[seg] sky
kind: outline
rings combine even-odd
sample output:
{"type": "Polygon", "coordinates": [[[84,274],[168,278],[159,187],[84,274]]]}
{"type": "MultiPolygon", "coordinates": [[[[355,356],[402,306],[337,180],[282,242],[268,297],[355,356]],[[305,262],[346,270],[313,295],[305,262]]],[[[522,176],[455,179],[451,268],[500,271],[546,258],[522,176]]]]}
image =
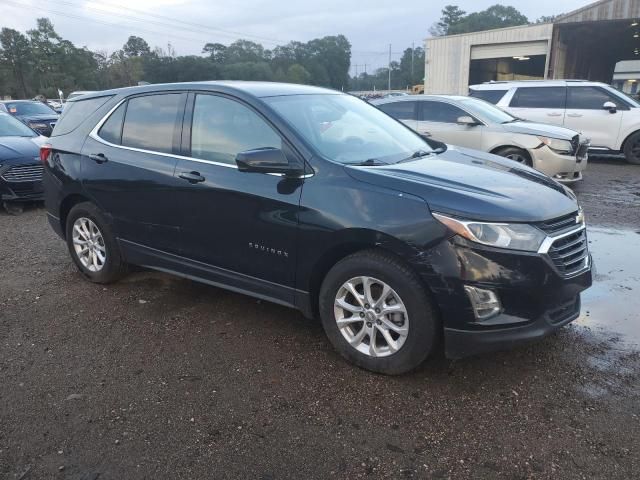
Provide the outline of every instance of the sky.
{"type": "MultiPolygon", "coordinates": [[[[170,43],[178,55],[200,54],[204,43],[211,42],[228,44],[240,37],[260,43],[269,49],[293,40],[304,41],[327,35],[344,34],[352,44],[352,74],[365,68],[370,72],[387,64],[389,47],[391,43],[392,60],[398,60],[406,47],[422,45],[431,25],[439,20],[442,8],[448,4],[453,4],[468,12],[483,10],[500,0],[367,0],[333,0],[311,1],[253,0],[220,1],[204,0],[69,0],[0,0],[0,27],[9,27],[23,32],[35,27],[36,18],[45,16],[51,19],[58,33],[78,46],[110,53],[120,48],[131,34],[142,37],[153,47],[158,46],[164,48],[170,43]]],[[[532,21],[541,16],[565,13],[593,2],[587,0],[512,0],[502,4],[514,6],[532,21]]]]}

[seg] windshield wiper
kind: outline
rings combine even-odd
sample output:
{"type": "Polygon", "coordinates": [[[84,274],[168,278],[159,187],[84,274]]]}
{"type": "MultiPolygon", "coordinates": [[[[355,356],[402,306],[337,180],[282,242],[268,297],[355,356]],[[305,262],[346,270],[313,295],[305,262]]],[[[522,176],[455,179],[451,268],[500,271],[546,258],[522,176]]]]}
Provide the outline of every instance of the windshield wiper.
{"type": "Polygon", "coordinates": [[[388,165],[388,163],[372,158],[366,160],[358,162],[347,162],[346,165],[355,166],[375,166],[388,165]]]}
{"type": "Polygon", "coordinates": [[[442,153],[437,150],[429,151],[419,150],[415,152],[411,155],[411,156],[401,160],[396,163],[401,163],[411,161],[420,158],[424,157],[429,156],[435,153],[442,153]]]}

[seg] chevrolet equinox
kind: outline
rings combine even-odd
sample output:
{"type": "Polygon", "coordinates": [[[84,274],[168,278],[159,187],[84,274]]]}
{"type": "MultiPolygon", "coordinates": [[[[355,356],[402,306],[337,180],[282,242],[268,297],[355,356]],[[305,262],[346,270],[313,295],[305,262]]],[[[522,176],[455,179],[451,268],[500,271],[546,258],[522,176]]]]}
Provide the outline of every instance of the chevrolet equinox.
{"type": "Polygon", "coordinates": [[[133,265],[159,270],[296,308],[309,317],[319,317],[330,341],[339,353],[361,368],[396,375],[420,365],[441,340],[450,359],[490,351],[541,337],[574,320],[580,313],[580,292],[591,286],[591,264],[582,212],[572,191],[537,171],[495,155],[441,144],[423,137],[366,102],[340,92],[309,86],[254,82],[201,82],[137,87],[93,93],[69,102],[48,143],[41,148],[49,224],[66,242],[73,261],[88,280],[101,284],[116,281],[133,265]]]}

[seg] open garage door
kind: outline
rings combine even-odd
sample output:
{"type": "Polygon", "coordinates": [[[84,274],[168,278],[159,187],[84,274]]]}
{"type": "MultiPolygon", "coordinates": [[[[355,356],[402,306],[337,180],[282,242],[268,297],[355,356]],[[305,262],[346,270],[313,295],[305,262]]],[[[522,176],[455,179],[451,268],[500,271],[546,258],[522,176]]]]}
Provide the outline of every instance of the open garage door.
{"type": "Polygon", "coordinates": [[[519,42],[500,44],[478,45],[472,46],[471,51],[471,60],[497,59],[502,58],[511,58],[515,57],[547,55],[548,45],[547,41],[532,41],[530,42],[519,42]]]}

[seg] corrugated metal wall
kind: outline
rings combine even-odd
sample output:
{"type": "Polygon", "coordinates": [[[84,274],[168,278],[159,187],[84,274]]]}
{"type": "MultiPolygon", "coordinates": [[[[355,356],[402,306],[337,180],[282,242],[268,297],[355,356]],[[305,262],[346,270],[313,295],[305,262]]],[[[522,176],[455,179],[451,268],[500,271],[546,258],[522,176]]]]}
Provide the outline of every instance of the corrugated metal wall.
{"type": "MultiPolygon", "coordinates": [[[[553,24],[536,25],[508,28],[474,33],[431,38],[425,41],[426,54],[425,59],[425,93],[438,94],[467,94],[471,54],[471,48],[478,45],[497,44],[511,44],[521,42],[545,41],[550,45],[553,29],[553,24]]],[[[511,49],[506,56],[511,56],[511,49]]]]}
{"type": "Polygon", "coordinates": [[[556,19],[555,24],[586,22],[590,21],[617,20],[635,18],[640,17],[640,0],[602,0],[593,4],[589,5],[556,19]]]}

